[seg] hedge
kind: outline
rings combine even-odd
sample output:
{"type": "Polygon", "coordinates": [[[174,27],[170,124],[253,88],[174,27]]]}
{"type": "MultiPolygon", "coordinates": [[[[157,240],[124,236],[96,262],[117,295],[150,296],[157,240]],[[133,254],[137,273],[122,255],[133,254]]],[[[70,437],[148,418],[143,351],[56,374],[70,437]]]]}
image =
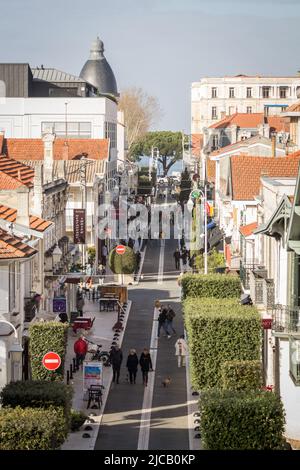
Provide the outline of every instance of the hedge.
{"type": "Polygon", "coordinates": [[[185,324],[188,333],[190,357],[192,384],[198,390],[213,388],[222,388],[222,365],[225,361],[240,360],[259,360],[261,349],[261,322],[259,314],[255,307],[242,306],[237,299],[191,298],[185,300],[183,305],[185,324]]]}
{"type": "Polygon", "coordinates": [[[38,408],[61,407],[64,413],[67,425],[69,425],[70,420],[70,416],[72,396],[72,389],[71,387],[60,382],[38,381],[20,381],[16,382],[12,382],[6,385],[1,392],[1,398],[2,406],[9,406],[13,408],[19,406],[22,408],[32,407],[30,408],[38,408]]]}
{"type": "Polygon", "coordinates": [[[262,377],[262,365],[260,361],[251,361],[247,360],[243,361],[233,361],[224,361],[221,367],[222,387],[225,390],[259,390],[262,386],[263,382],[262,377]]]}
{"type": "Polygon", "coordinates": [[[205,449],[214,450],[268,450],[283,449],[283,436],[285,420],[283,407],[279,398],[274,394],[270,392],[244,392],[212,390],[201,394],[200,405],[200,411],[201,415],[200,428],[203,445],[205,449]]]}
{"type": "Polygon", "coordinates": [[[0,450],[50,450],[59,448],[66,439],[67,433],[63,411],[52,407],[47,409],[33,408],[24,408],[18,407],[14,408],[4,407],[0,409],[0,450]]]}
{"type": "Polygon", "coordinates": [[[137,266],[137,262],[136,255],[131,248],[127,246],[124,254],[120,255],[116,253],[115,249],[111,250],[109,254],[109,266],[114,274],[131,274],[135,272],[137,266]]]}
{"type": "Polygon", "coordinates": [[[222,274],[210,274],[206,275],[198,274],[187,274],[182,277],[182,296],[184,300],[187,297],[203,297],[226,298],[240,298],[241,288],[240,278],[238,276],[234,276],[222,274]]]}
{"type": "Polygon", "coordinates": [[[64,365],[67,341],[67,337],[68,325],[58,322],[53,321],[49,322],[41,322],[31,325],[29,330],[30,338],[29,347],[30,345],[30,356],[32,376],[32,380],[48,380],[52,381],[64,379],[64,365]],[[50,351],[53,351],[60,355],[61,359],[61,365],[56,371],[49,371],[43,366],[42,361],[45,354],[50,351]]]}

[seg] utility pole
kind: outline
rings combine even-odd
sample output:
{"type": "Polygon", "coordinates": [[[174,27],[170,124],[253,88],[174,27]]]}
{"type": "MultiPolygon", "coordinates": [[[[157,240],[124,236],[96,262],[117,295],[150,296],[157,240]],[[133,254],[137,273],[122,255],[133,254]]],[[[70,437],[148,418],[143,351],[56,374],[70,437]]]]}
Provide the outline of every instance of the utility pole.
{"type": "Polygon", "coordinates": [[[204,245],[204,274],[208,274],[208,258],[207,260],[208,252],[208,246],[207,227],[207,185],[205,181],[204,194],[204,239],[205,237],[204,243],[205,247],[204,245]]]}

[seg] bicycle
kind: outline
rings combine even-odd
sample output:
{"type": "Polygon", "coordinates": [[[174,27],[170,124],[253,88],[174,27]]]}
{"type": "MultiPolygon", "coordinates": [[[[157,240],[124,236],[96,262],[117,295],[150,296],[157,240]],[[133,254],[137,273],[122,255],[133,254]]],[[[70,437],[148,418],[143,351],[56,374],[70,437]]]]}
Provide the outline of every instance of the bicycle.
{"type": "Polygon", "coordinates": [[[87,342],[96,346],[97,346],[96,350],[87,351],[91,353],[92,353],[91,361],[98,361],[102,363],[104,365],[102,366],[108,367],[111,365],[110,360],[110,355],[108,351],[105,351],[101,350],[102,346],[100,343],[100,345],[91,341],[86,339],[87,342]]]}

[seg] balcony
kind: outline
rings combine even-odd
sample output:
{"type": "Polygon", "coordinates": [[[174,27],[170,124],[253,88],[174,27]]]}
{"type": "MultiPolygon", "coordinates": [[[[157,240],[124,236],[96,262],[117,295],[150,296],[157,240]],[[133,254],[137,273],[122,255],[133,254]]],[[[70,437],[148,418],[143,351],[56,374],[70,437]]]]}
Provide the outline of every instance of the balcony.
{"type": "Polygon", "coordinates": [[[249,278],[250,294],[252,300],[254,304],[259,305],[264,305],[264,289],[266,289],[265,282],[267,278],[267,271],[264,267],[260,266],[258,266],[254,269],[250,270],[249,278]]]}
{"type": "Polygon", "coordinates": [[[250,288],[250,272],[259,269],[260,265],[256,263],[245,263],[242,261],[240,261],[239,273],[242,285],[243,285],[244,290],[249,290],[250,288]]]}
{"type": "Polygon", "coordinates": [[[293,307],[284,306],[280,304],[275,304],[272,309],[272,332],[278,336],[284,335],[282,336],[290,335],[296,333],[300,333],[300,307],[293,307]]]}

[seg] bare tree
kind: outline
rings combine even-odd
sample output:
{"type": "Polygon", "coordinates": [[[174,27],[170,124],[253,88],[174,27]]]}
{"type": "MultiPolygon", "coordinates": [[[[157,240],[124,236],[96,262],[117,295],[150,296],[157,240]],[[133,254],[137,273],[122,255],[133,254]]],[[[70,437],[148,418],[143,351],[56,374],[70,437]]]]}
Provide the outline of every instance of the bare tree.
{"type": "Polygon", "coordinates": [[[124,118],[126,129],[126,133],[128,148],[129,152],[134,143],[148,132],[152,124],[160,119],[162,113],[156,98],[147,94],[142,88],[133,87],[126,89],[121,93],[121,97],[119,103],[119,109],[124,112],[124,118]]]}

